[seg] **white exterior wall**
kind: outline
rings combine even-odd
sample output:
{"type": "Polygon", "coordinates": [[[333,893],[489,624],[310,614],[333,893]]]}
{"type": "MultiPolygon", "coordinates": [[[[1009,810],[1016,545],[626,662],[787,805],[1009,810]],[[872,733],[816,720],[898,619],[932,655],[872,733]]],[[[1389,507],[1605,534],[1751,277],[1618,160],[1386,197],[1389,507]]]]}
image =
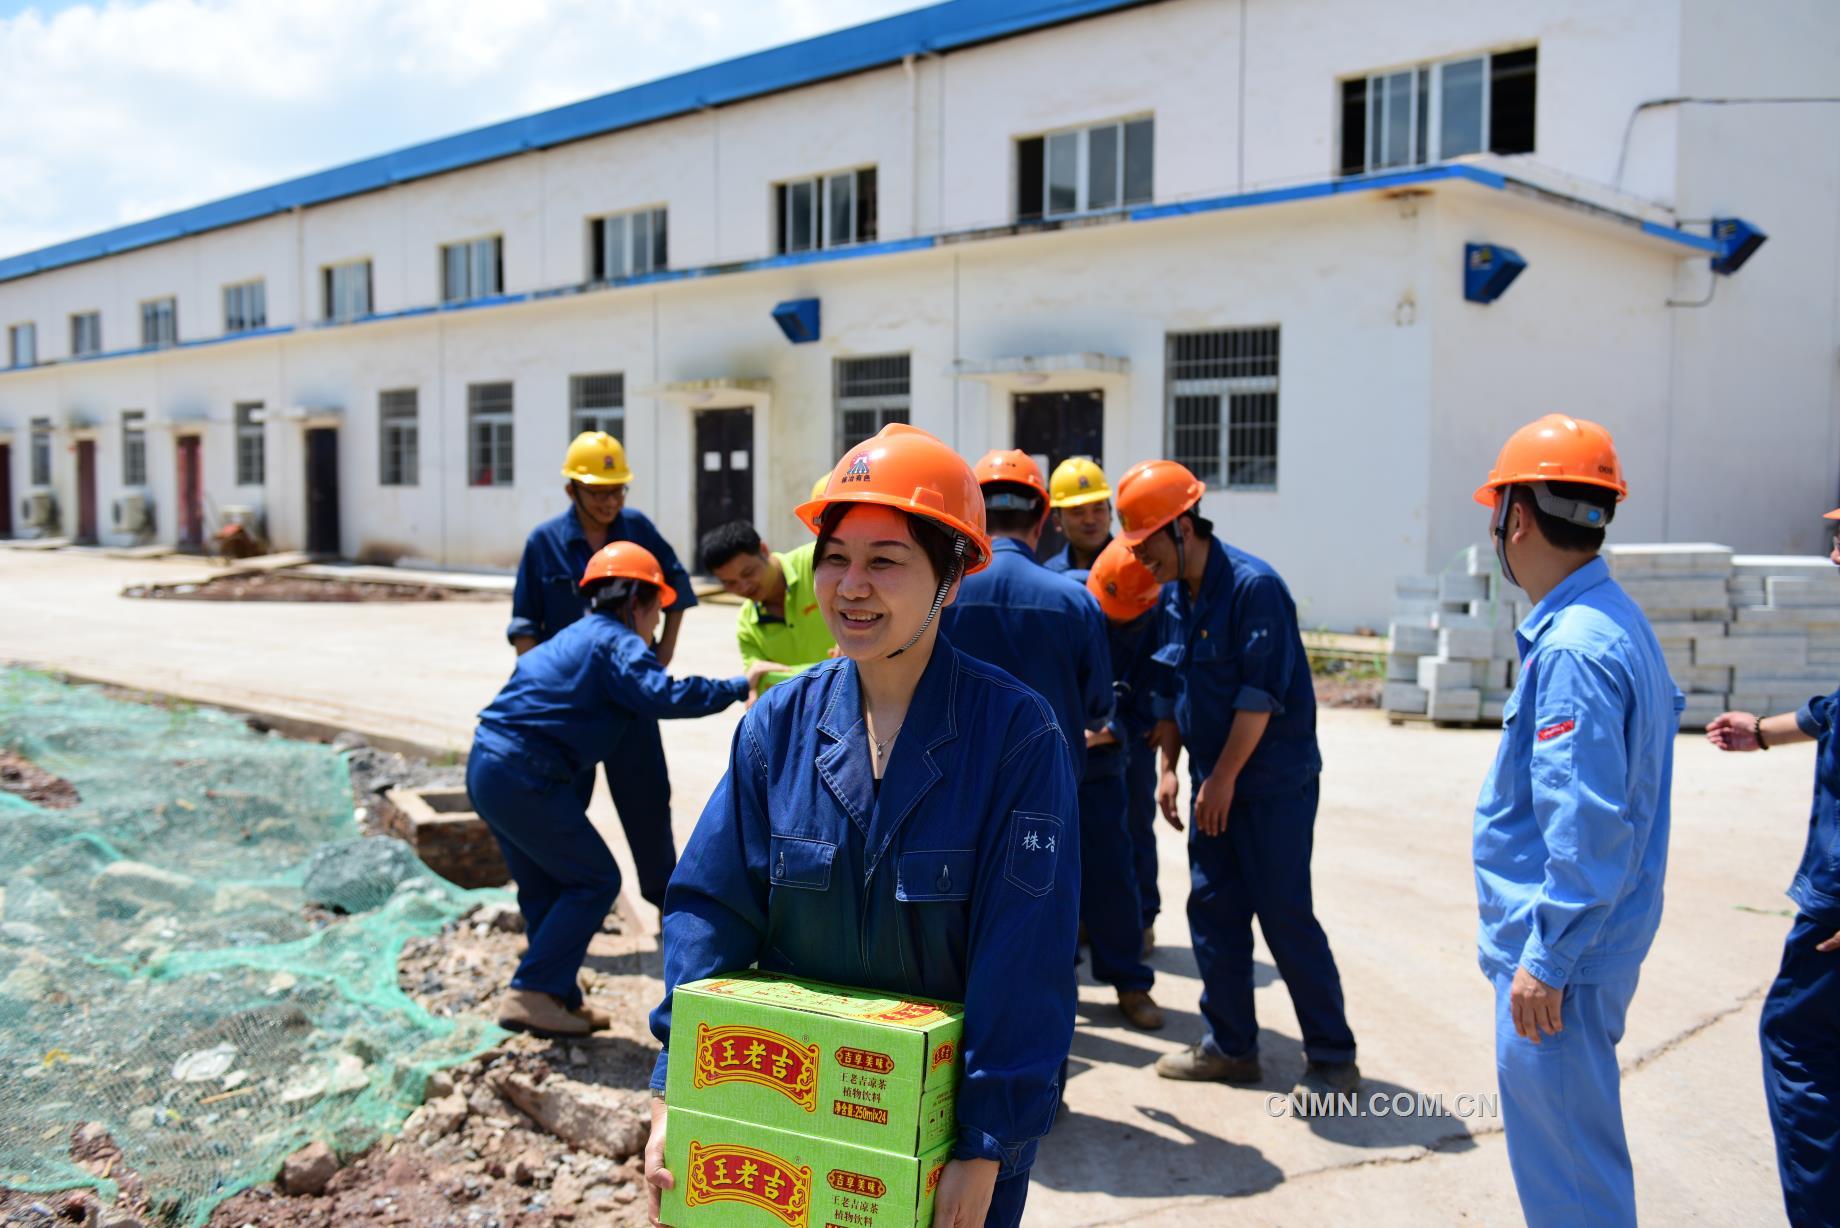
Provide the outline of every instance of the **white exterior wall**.
{"type": "MultiPolygon", "coordinates": [[[[1267,557],[1291,580],[1307,622],[1343,626],[1384,621],[1393,574],[1437,565],[1482,534],[1471,491],[1508,430],[1555,408],[1601,418],[1618,434],[1634,488],[1614,535],[1725,540],[1748,550],[1813,549],[1839,473],[1840,108],[1660,108],[1623,133],[1637,102],[1684,93],[1829,93],[1840,74],[1840,16],[1822,0],[1774,0],[1739,13],[1705,0],[1363,5],[1341,0],[1169,0],[530,154],[0,285],[0,322],[36,321],[42,369],[0,373],[0,428],[10,426],[15,521],[27,484],[32,417],[98,422],[98,521],[114,545],[107,509],[120,488],[120,411],[148,410],[148,475],[160,541],[176,534],[174,422],[203,431],[208,530],[224,503],[264,505],[278,546],[304,539],[303,409],[340,413],[341,521],[346,554],[508,568],[531,524],[557,509],[570,374],[622,373],[634,496],[689,561],[694,518],[696,402],[645,390],[700,379],[769,380],[766,392],[717,394],[699,407],[754,407],[756,516],[772,540],[799,541],[790,511],[834,456],[833,364],[844,356],[911,354],[912,419],[974,456],[1011,443],[1010,386],[956,376],[953,363],[1091,351],[1128,361],[1128,371],[1085,380],[1105,394],[1108,470],[1165,450],[1164,340],[1169,331],[1277,324],[1282,332],[1278,491],[1210,493],[1205,508],[1231,540],[1267,557]],[[1329,179],[1336,168],[1341,77],[1538,42],[1537,152],[1506,164],[1601,200],[1623,161],[1622,190],[1697,219],[1732,212],[1761,224],[1772,240],[1706,310],[1667,309],[1665,299],[1704,293],[1705,258],[1559,203],[1447,183],[1406,204],[1375,193],[940,246],[926,251],[734,273],[462,311],[437,312],[440,244],[500,233],[508,294],[573,285],[586,279],[588,217],[665,206],[673,268],[707,267],[771,254],[775,181],[876,165],[880,239],[1007,224],[1013,216],[1016,138],[1145,113],[1156,116],[1156,199],[1167,202],[1329,179]],[[138,346],[140,301],[175,293],[185,342],[220,333],[224,284],[265,277],[269,322],[296,332],[66,365],[70,312],[101,309],[105,351],[138,346]],[[514,487],[466,486],[466,385],[511,381],[518,417],[514,487]],[[378,392],[404,386],[419,391],[420,484],[379,486],[378,392]],[[405,318],[321,328],[320,268],[362,257],[373,261],[373,310],[405,318]],[[1484,308],[1460,299],[1462,243],[1483,240],[1518,248],[1531,267],[1499,302],[1484,308]],[[266,486],[234,487],[234,401],[268,408],[266,486]],[[823,340],[790,347],[767,315],[777,301],[820,298],[823,340]]],[[[54,480],[67,529],[75,526],[75,468],[66,431],[57,437],[54,480]]]]}

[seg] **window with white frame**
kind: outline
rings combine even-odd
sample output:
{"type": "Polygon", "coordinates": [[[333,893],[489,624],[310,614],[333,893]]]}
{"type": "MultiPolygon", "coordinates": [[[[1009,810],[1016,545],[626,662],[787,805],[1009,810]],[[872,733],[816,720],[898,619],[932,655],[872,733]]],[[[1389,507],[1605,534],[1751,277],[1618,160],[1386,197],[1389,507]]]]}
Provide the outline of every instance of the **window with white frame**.
{"type": "Polygon", "coordinates": [[[776,252],[786,254],[872,241],[877,237],[877,168],[869,167],[775,184],[776,252]]]}
{"type": "Polygon", "coordinates": [[[265,284],[261,278],[225,287],[223,291],[224,305],[224,331],[229,334],[266,328],[266,307],[265,284]]]}
{"type": "Polygon", "coordinates": [[[1166,370],[1168,453],[1210,486],[1229,490],[1274,491],[1277,485],[1279,382],[1279,327],[1272,326],[1168,334],[1166,370]]]}
{"type": "Polygon", "coordinates": [[[622,373],[571,375],[570,382],[570,439],[583,432],[602,431],[618,439],[624,439],[624,382],[622,373]]]}
{"type": "Polygon", "coordinates": [[[512,383],[507,382],[468,385],[467,393],[469,446],[469,485],[481,487],[513,485],[514,400],[512,383]]]}
{"type": "Polygon", "coordinates": [[[607,282],[648,273],[667,267],[668,236],[666,209],[654,208],[589,219],[588,252],[588,281],[607,282]]]}
{"type": "Polygon", "coordinates": [[[169,347],[177,344],[176,298],[170,296],[141,303],[141,331],[143,347],[169,347]]]}
{"type": "Polygon", "coordinates": [[[365,258],[322,268],[323,320],[336,322],[353,320],[372,313],[372,262],[365,258]]]}
{"type": "Polygon", "coordinates": [[[416,486],[419,482],[419,422],[418,389],[382,390],[379,395],[380,484],[386,486],[416,486]]]}
{"type": "Polygon", "coordinates": [[[1342,81],[1341,174],[1357,174],[1425,164],[1487,151],[1498,154],[1528,153],[1534,150],[1537,71],[1537,48],[1458,57],[1342,81]]]}
{"type": "Polygon", "coordinates": [[[262,402],[237,402],[234,407],[236,458],[236,484],[240,486],[259,486],[265,482],[265,446],[262,402]]]}
{"type": "Polygon", "coordinates": [[[442,297],[444,302],[464,301],[499,294],[502,287],[502,239],[497,236],[443,245],[441,249],[442,281],[442,297]]]}
{"type": "Polygon", "coordinates": [[[122,449],[122,481],[124,486],[133,487],[146,485],[147,479],[146,426],[146,413],[142,410],[124,410],[121,415],[122,449]]]}
{"type": "Polygon", "coordinates": [[[9,365],[15,368],[36,366],[36,323],[24,323],[9,327],[8,333],[9,365]]]}
{"type": "Polygon", "coordinates": [[[51,482],[52,432],[51,420],[47,418],[33,418],[30,423],[29,477],[31,485],[38,487],[48,486],[51,482]]]}
{"type": "Polygon", "coordinates": [[[889,423],[909,423],[911,410],[910,355],[894,355],[836,359],[834,371],[834,387],[837,441],[836,452],[840,455],[876,434],[889,423]]]}
{"type": "Polygon", "coordinates": [[[73,358],[101,353],[100,313],[95,311],[75,313],[70,316],[70,350],[73,358]]]}
{"type": "Polygon", "coordinates": [[[1030,137],[1017,140],[1017,220],[1029,220],[1115,208],[1151,202],[1154,192],[1154,120],[1148,116],[1030,137]]]}

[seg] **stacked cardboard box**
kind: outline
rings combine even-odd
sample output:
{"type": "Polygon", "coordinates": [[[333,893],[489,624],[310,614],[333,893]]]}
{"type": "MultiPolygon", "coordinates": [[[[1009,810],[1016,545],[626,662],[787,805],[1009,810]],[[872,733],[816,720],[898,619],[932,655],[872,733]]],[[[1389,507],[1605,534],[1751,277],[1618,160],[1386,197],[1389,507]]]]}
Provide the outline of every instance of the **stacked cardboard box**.
{"type": "Polygon", "coordinates": [[[664,1221],[680,1228],[796,1228],[808,1224],[856,1225],[860,1228],[927,1228],[937,1185],[956,1139],[955,1098],[962,1062],[963,1009],[955,1004],[912,999],[754,971],[678,986],[673,997],[671,1060],[667,1087],[666,1166],[677,1182],[664,1196],[664,1221]]]}
{"type": "MultiPolygon", "coordinates": [[[[1716,714],[1733,708],[1768,714],[1792,710],[1813,695],[1830,693],[1840,681],[1840,573],[1826,559],[1801,556],[1741,556],[1716,543],[1613,545],[1603,551],[1613,576],[1648,617],[1675,683],[1687,697],[1681,728],[1703,728],[1716,714]]],[[[1489,547],[1471,547],[1444,576],[1404,576],[1398,581],[1382,707],[1395,716],[1423,715],[1440,722],[1499,721],[1507,690],[1518,679],[1518,654],[1512,631],[1530,610],[1525,594],[1502,583],[1489,547]]]]}

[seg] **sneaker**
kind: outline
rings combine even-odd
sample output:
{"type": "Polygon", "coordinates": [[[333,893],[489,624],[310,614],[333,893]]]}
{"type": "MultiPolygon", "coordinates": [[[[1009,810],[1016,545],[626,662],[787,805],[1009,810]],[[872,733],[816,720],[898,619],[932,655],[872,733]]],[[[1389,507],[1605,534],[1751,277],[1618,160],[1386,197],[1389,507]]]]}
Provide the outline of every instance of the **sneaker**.
{"type": "Polygon", "coordinates": [[[1357,1092],[1362,1082],[1358,1066],[1354,1061],[1338,1062],[1312,1062],[1308,1063],[1291,1094],[1294,1103],[1308,1103],[1302,1098],[1308,1095],[1323,1097],[1350,1094],[1357,1092]]]}
{"type": "Polygon", "coordinates": [[[1140,1030],[1153,1031],[1162,1029],[1165,1024],[1164,1013],[1145,990],[1118,990],[1118,1006],[1130,1025],[1140,1030]]]}
{"type": "Polygon", "coordinates": [[[549,1039],[567,1039],[587,1036],[593,1029],[589,1021],[568,1008],[561,999],[545,993],[514,988],[508,991],[499,1011],[498,1024],[507,1030],[549,1039]]]}
{"type": "Polygon", "coordinates": [[[1203,1040],[1174,1053],[1164,1055],[1156,1061],[1156,1073],[1163,1078],[1192,1081],[1219,1081],[1235,1084],[1254,1084],[1262,1079],[1262,1071],[1257,1056],[1235,1059],[1216,1053],[1203,1040]]]}

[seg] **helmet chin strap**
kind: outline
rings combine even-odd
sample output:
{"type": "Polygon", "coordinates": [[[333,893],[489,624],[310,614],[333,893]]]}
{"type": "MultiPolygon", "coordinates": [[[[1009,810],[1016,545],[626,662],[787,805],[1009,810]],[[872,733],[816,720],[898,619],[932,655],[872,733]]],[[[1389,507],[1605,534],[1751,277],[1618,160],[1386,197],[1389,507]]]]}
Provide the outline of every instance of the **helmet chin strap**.
{"type": "Polygon", "coordinates": [[[1185,546],[1178,527],[1180,515],[1176,519],[1172,520],[1165,527],[1174,542],[1177,562],[1176,573],[1176,580],[1186,586],[1186,575],[1185,546]]]}
{"type": "Polygon", "coordinates": [[[966,542],[965,535],[955,534],[953,560],[937,591],[928,615],[909,641],[886,658],[891,660],[909,650],[926,632],[940,612],[950,587],[955,581],[962,565],[966,542]]]}

